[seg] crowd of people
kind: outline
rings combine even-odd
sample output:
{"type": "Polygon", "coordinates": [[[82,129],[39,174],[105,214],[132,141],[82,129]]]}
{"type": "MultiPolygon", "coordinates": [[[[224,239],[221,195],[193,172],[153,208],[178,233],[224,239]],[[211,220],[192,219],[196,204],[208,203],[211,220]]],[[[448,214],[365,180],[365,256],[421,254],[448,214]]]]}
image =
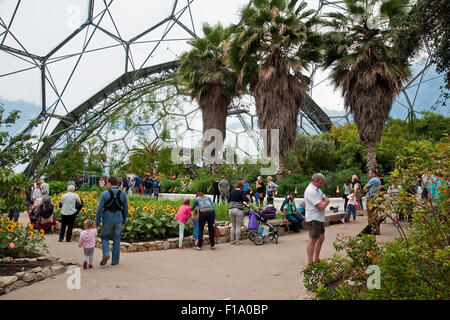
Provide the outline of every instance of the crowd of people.
{"type": "MultiPolygon", "coordinates": [[[[242,181],[243,185],[243,191],[245,192],[246,196],[252,204],[254,200],[257,205],[263,206],[264,202],[264,199],[267,198],[267,204],[273,204],[274,198],[277,193],[279,186],[273,182],[272,176],[267,176],[267,186],[264,182],[262,177],[258,175],[255,185],[255,189],[254,191],[245,177],[242,181]]],[[[230,198],[231,186],[225,176],[222,176],[220,182],[218,178],[216,178],[213,184],[213,202],[218,203],[221,201],[230,203],[230,198]]]]}
{"type": "MultiPolygon", "coordinates": [[[[254,202],[262,206],[265,197],[268,205],[272,205],[278,186],[272,181],[272,177],[267,177],[267,185],[259,175],[255,183],[255,194],[246,178],[238,181],[233,190],[226,177],[222,176],[222,180],[216,179],[213,185],[213,201],[203,193],[198,191],[194,200],[185,199],[174,218],[179,227],[179,248],[184,249],[183,243],[185,226],[190,220],[194,227],[195,250],[202,250],[204,228],[207,223],[211,250],[215,250],[215,237],[216,213],[215,204],[221,201],[229,203],[230,231],[231,245],[239,245],[241,229],[244,218],[244,207],[254,202]]],[[[79,245],[84,251],[84,269],[91,268],[97,228],[101,226],[102,259],[99,265],[105,265],[112,255],[112,265],[118,264],[120,256],[120,243],[123,227],[126,223],[128,212],[127,194],[155,195],[158,199],[160,184],[153,174],[147,174],[143,180],[137,175],[132,179],[128,178],[120,179],[113,177],[99,180],[100,185],[109,187],[100,196],[95,222],[88,219],[84,222],[84,230],[80,236],[79,245]],[[113,240],[112,253],[110,253],[109,240],[113,240]]],[[[308,263],[319,261],[320,252],[325,236],[325,210],[331,200],[320,190],[325,180],[324,174],[316,173],[305,190],[303,199],[298,208],[295,202],[296,192],[291,190],[280,208],[284,222],[288,223],[291,231],[299,232],[305,220],[309,232],[309,238],[307,246],[308,263]]],[[[369,225],[379,219],[372,209],[371,202],[384,183],[375,170],[369,170],[368,175],[370,179],[363,188],[356,174],[347,179],[343,187],[344,209],[346,213],[341,222],[344,223],[352,214],[354,223],[356,223],[356,210],[364,210],[362,198],[365,196],[367,200],[366,207],[369,225]]],[[[28,212],[30,221],[34,228],[49,231],[56,221],[50,196],[49,184],[42,180],[35,180],[28,190],[23,190],[19,196],[27,198],[29,208],[28,212]]],[[[75,192],[78,184],[72,180],[68,183],[67,192],[62,195],[59,205],[61,212],[61,228],[58,240],[70,242],[76,215],[83,206],[83,201],[75,192]]],[[[440,200],[439,186],[443,183],[440,179],[425,172],[422,176],[415,191],[421,197],[436,201],[440,200]]],[[[400,188],[393,183],[387,190],[388,197],[399,193],[400,188]]],[[[17,221],[18,213],[9,211],[10,219],[17,221]]],[[[393,212],[394,225],[398,226],[398,213],[393,212]]],[[[380,235],[379,223],[373,232],[380,235]]]]}

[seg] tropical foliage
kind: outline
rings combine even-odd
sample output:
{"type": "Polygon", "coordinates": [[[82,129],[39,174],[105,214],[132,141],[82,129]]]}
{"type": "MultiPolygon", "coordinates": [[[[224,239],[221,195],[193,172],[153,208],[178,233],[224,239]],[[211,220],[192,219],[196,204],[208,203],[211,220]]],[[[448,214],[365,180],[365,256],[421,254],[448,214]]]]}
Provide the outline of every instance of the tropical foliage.
{"type": "MultiPolygon", "coordinates": [[[[279,129],[279,145],[280,161],[278,171],[278,179],[282,178],[284,174],[284,156],[294,144],[297,128],[297,118],[301,106],[307,97],[306,93],[309,87],[310,80],[305,74],[312,62],[317,62],[320,57],[318,48],[320,44],[320,36],[312,30],[318,21],[314,10],[304,10],[308,3],[295,0],[283,1],[254,0],[241,10],[241,22],[236,27],[228,51],[228,61],[230,65],[238,74],[238,84],[242,90],[248,91],[255,99],[256,110],[259,128],[267,130],[269,138],[273,129],[279,129]]],[[[267,153],[271,155],[271,142],[268,138],[267,153]]]]}
{"type": "Polygon", "coordinates": [[[16,174],[8,169],[0,169],[0,212],[6,212],[10,210],[20,212],[26,209],[26,196],[25,191],[28,187],[30,185],[31,181],[22,174],[16,174]]]}
{"type": "MultiPolygon", "coordinates": [[[[225,29],[220,23],[213,27],[208,24],[204,24],[203,27],[204,38],[199,38],[189,42],[193,47],[190,51],[182,55],[177,73],[178,77],[178,83],[183,87],[186,94],[190,95],[192,99],[196,99],[202,111],[203,127],[203,134],[209,129],[217,129],[222,135],[224,141],[226,137],[226,121],[228,109],[232,99],[237,93],[235,86],[236,80],[236,76],[235,72],[226,66],[225,53],[231,29],[225,29]]],[[[211,142],[205,138],[204,144],[205,150],[211,142]]],[[[216,156],[216,151],[222,152],[219,150],[214,150],[212,157],[216,156]]],[[[217,173],[217,167],[215,164],[212,169],[217,173]]]]}
{"type": "Polygon", "coordinates": [[[47,247],[43,240],[44,240],[44,230],[35,230],[31,224],[27,225],[23,225],[20,221],[16,222],[13,221],[8,218],[0,217],[0,259],[6,256],[15,257],[23,257],[31,255],[39,255],[47,252],[47,247]]]}
{"type": "Polygon", "coordinates": [[[392,173],[391,183],[399,188],[399,194],[391,194],[385,190],[379,193],[374,200],[374,209],[380,216],[384,215],[392,219],[392,212],[411,219],[410,229],[403,229],[407,225],[400,223],[399,236],[394,242],[382,244],[376,242],[373,235],[358,238],[341,236],[334,244],[335,249],[344,254],[336,253],[332,257],[309,265],[303,270],[305,288],[319,299],[449,299],[448,279],[450,278],[450,225],[449,221],[450,203],[449,173],[450,145],[448,138],[443,138],[426,159],[412,155],[406,155],[400,158],[398,167],[392,173]],[[421,174],[427,170],[431,178],[442,182],[433,196],[428,199],[417,198],[412,194],[421,174]],[[369,279],[368,266],[378,265],[380,272],[380,287],[372,290],[367,284],[369,279]]]}
{"type": "Polygon", "coordinates": [[[395,47],[396,31],[407,12],[409,0],[389,0],[385,1],[373,0],[345,0],[345,5],[348,13],[327,13],[328,20],[324,25],[332,30],[325,35],[324,47],[325,51],[323,67],[331,70],[331,77],[335,87],[341,89],[345,108],[350,111],[358,128],[360,139],[367,147],[367,168],[376,169],[376,143],[380,141],[385,123],[387,121],[394,97],[400,92],[402,82],[408,78],[410,73],[407,57],[408,53],[403,52],[399,55],[395,47]]]}
{"type": "MultiPolygon", "coordinates": [[[[31,157],[35,154],[32,141],[36,137],[30,134],[22,133],[12,136],[9,133],[8,129],[12,127],[20,116],[20,110],[14,110],[4,117],[5,110],[4,106],[0,103],[0,149],[2,154],[0,158],[0,168],[12,168],[17,165],[27,163],[31,157]]],[[[37,124],[39,121],[33,121],[29,123],[37,124]]]]}

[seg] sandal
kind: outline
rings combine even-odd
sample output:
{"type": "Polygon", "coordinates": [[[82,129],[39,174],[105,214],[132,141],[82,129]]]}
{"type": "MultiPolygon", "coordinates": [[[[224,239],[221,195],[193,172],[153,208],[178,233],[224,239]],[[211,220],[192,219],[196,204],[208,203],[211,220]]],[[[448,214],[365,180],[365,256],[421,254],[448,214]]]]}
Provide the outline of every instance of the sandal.
{"type": "Polygon", "coordinates": [[[194,251],[195,250],[201,251],[202,249],[199,247],[194,247],[194,251]]]}
{"type": "Polygon", "coordinates": [[[215,250],[215,247],[210,247],[211,250],[215,250]]]}

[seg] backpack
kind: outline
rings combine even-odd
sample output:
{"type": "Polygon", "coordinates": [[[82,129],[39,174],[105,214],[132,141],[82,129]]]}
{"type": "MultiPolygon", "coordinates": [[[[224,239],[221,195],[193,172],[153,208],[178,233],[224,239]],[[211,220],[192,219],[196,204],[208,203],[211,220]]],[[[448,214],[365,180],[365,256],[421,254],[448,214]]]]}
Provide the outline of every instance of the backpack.
{"type": "Polygon", "coordinates": [[[114,194],[111,189],[109,189],[110,199],[104,205],[103,210],[112,212],[121,211],[123,212],[123,205],[120,199],[121,191],[122,190],[118,190],[117,194],[114,194]]]}
{"type": "Polygon", "coordinates": [[[44,196],[42,202],[37,209],[36,212],[40,217],[45,218],[50,218],[53,213],[54,208],[52,203],[51,200],[44,198],[46,197],[51,198],[47,196],[44,196]]]}
{"type": "Polygon", "coordinates": [[[282,204],[280,208],[280,211],[283,212],[283,209],[286,204],[287,202],[288,204],[289,198],[290,197],[286,197],[282,204]]]}
{"type": "Polygon", "coordinates": [[[154,181],[152,179],[149,179],[145,180],[145,188],[148,189],[152,189],[154,185],[154,181]]]}

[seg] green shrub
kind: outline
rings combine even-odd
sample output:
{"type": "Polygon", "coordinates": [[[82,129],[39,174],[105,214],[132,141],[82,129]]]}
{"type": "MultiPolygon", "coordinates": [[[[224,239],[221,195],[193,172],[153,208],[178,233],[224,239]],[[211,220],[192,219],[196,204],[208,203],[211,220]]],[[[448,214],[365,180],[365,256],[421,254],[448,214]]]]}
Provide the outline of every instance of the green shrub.
{"type": "Polygon", "coordinates": [[[24,257],[32,255],[39,255],[48,252],[47,247],[44,242],[44,234],[43,230],[40,231],[33,229],[32,225],[25,226],[20,222],[14,222],[8,218],[0,217],[0,259],[6,256],[17,257],[24,257]]]}
{"type": "Polygon", "coordinates": [[[390,195],[383,191],[379,192],[372,202],[372,210],[379,215],[383,215],[392,220],[392,212],[406,216],[410,216],[412,220],[409,229],[405,231],[400,224],[399,237],[393,243],[377,244],[373,235],[360,238],[344,237],[337,240],[334,244],[336,251],[345,251],[344,255],[335,254],[332,258],[325,259],[318,263],[309,264],[303,271],[305,288],[319,299],[450,299],[450,288],[447,283],[450,278],[450,202],[449,173],[441,169],[450,167],[450,144],[448,138],[444,138],[429,155],[429,159],[407,156],[398,157],[398,163],[402,165],[394,170],[391,177],[392,183],[400,188],[398,195],[390,195]],[[429,172],[443,181],[437,199],[421,199],[410,193],[421,174],[428,168],[429,172]],[[366,272],[369,265],[378,265],[381,273],[381,285],[379,289],[368,289],[367,282],[369,276],[366,272]],[[402,166],[407,162],[407,167],[402,166]]]}
{"type": "Polygon", "coordinates": [[[67,192],[68,182],[58,181],[50,181],[48,182],[50,189],[50,195],[62,193],[67,192]]]}

